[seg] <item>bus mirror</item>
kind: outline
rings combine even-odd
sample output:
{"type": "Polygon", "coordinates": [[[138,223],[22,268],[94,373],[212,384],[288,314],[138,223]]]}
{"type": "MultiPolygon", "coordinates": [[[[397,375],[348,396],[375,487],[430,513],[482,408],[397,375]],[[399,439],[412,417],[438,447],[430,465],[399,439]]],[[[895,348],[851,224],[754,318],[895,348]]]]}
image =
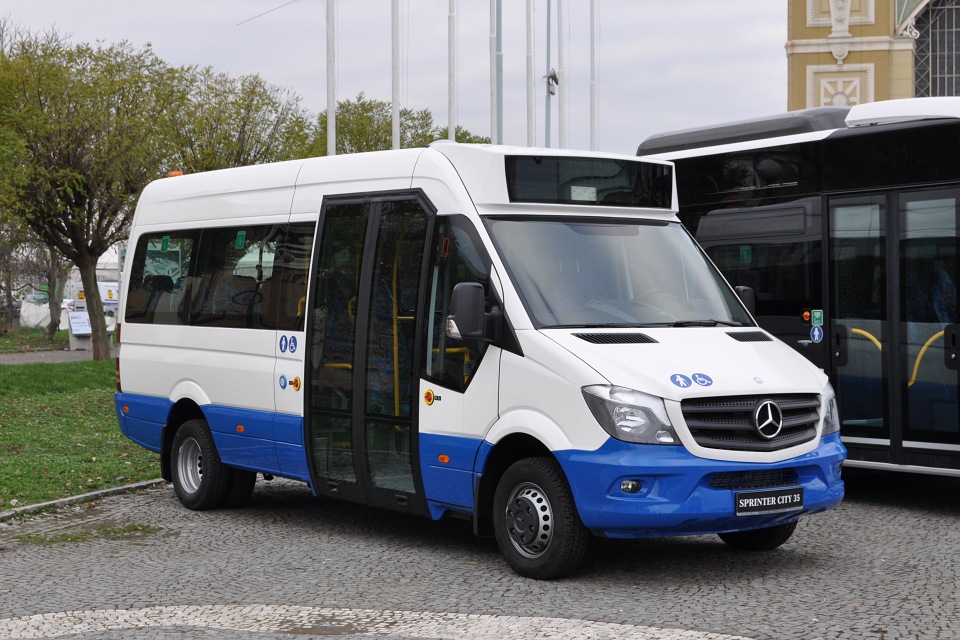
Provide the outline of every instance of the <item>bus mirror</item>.
{"type": "Polygon", "coordinates": [[[449,337],[459,340],[482,339],[485,333],[484,292],[481,283],[469,282],[455,284],[452,294],[450,309],[450,314],[447,318],[446,332],[449,337]]]}
{"type": "Polygon", "coordinates": [[[735,291],[751,315],[755,315],[756,305],[756,297],[754,289],[748,286],[736,286],[735,291]]]}

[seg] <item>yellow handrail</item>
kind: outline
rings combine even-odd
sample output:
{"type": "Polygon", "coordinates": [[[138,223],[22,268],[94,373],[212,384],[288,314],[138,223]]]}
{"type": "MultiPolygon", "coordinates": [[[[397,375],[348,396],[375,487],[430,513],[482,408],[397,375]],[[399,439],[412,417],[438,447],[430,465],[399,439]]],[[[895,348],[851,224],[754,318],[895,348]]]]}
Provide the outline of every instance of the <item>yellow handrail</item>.
{"type": "Polygon", "coordinates": [[[944,331],[942,330],[927,340],[927,341],[921,349],[914,364],[911,380],[907,384],[908,388],[914,384],[916,380],[920,362],[925,353],[929,347],[935,340],[944,336],[944,331]]]}
{"type": "Polygon", "coordinates": [[[851,332],[865,337],[872,341],[878,349],[878,350],[882,350],[882,346],[879,340],[867,331],[857,328],[852,328],[851,332]]]}
{"type": "MultiPolygon", "coordinates": [[[[919,352],[914,364],[911,378],[906,385],[909,389],[916,381],[921,360],[934,341],[944,336],[944,331],[942,330],[928,339],[919,352]]],[[[882,351],[882,345],[878,339],[867,331],[857,328],[852,328],[851,332],[865,337],[874,343],[878,349],[882,351]]]]}

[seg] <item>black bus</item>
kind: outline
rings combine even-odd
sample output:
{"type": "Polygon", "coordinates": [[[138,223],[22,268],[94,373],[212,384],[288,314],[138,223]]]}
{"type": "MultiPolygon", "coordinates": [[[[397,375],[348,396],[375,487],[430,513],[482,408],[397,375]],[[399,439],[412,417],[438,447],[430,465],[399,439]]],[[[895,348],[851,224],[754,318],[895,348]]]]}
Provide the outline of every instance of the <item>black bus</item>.
{"type": "Polygon", "coordinates": [[[960,98],[920,98],[797,111],[765,118],[651,136],[639,146],[638,154],[675,161],[681,219],[733,285],[754,288],[757,318],[759,324],[827,371],[838,395],[842,439],[849,451],[849,466],[960,476],[960,412],[958,406],[958,239],[960,224],[960,98]]]}

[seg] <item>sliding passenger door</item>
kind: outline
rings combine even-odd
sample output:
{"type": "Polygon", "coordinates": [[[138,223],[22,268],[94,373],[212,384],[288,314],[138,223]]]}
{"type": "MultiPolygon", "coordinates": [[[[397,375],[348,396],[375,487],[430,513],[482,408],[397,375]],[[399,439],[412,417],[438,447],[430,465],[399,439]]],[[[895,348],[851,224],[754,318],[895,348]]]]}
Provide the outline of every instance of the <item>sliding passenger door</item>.
{"type": "Polygon", "coordinates": [[[416,401],[420,327],[421,287],[427,230],[433,214],[420,194],[406,194],[326,202],[322,216],[308,325],[306,438],[313,482],[317,493],[407,511],[422,512],[425,508],[417,458],[416,401]]]}

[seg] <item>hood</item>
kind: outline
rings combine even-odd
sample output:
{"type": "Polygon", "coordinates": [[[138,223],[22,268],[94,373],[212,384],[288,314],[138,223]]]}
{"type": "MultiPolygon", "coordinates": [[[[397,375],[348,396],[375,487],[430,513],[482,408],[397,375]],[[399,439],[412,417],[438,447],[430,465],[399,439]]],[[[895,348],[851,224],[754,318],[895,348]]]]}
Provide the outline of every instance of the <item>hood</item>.
{"type": "Polygon", "coordinates": [[[805,358],[779,340],[757,327],[717,327],[646,328],[640,329],[542,329],[542,333],[572,353],[596,371],[612,385],[626,387],[675,401],[695,397],[784,393],[820,393],[827,381],[826,375],[805,358]]]}

